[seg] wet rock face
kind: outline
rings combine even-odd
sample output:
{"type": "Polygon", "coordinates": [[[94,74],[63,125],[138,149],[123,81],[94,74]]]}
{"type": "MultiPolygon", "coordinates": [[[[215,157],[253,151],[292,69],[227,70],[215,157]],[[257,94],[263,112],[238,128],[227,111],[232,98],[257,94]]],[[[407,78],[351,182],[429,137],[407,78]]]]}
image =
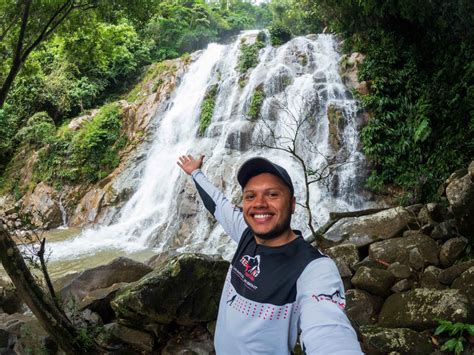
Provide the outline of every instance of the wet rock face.
{"type": "Polygon", "coordinates": [[[218,305],[222,288],[229,265],[228,261],[198,254],[181,254],[135,283],[131,284],[119,293],[111,303],[117,317],[130,324],[140,325],[154,323],[168,324],[172,322],[183,325],[188,325],[215,320],[217,315],[218,305]],[[195,298],[199,294],[199,301],[195,298]]]}
{"type": "Polygon", "coordinates": [[[430,354],[434,349],[430,337],[425,334],[421,334],[413,330],[406,328],[398,328],[394,329],[375,326],[365,326],[360,328],[360,332],[364,348],[365,353],[371,355],[380,355],[394,352],[400,354],[430,354]]]}
{"type": "Polygon", "coordinates": [[[472,316],[472,306],[465,295],[458,290],[453,289],[445,290],[440,290],[426,289],[418,288],[407,292],[394,294],[387,298],[381,310],[379,317],[379,323],[381,326],[394,327],[408,327],[413,329],[422,330],[436,327],[437,323],[436,319],[448,319],[454,322],[469,322],[472,316]]]}
{"type": "Polygon", "coordinates": [[[33,192],[25,196],[22,202],[21,214],[31,214],[32,218],[31,222],[33,225],[44,228],[54,228],[60,226],[62,223],[61,211],[58,203],[59,199],[58,195],[55,189],[43,182],[40,182],[35,188],[33,192]]]}

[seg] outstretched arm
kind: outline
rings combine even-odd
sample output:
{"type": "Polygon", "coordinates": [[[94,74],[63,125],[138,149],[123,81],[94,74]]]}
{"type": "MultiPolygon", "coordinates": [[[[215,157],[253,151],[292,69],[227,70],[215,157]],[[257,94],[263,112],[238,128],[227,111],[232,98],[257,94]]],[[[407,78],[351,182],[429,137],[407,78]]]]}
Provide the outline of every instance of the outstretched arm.
{"type": "Polygon", "coordinates": [[[306,354],[363,355],[355,333],[344,311],[345,301],[344,288],[336,265],[329,257],[317,259],[310,263],[301,275],[297,282],[297,301],[299,305],[299,325],[301,329],[300,341],[306,354]]]}
{"type": "Polygon", "coordinates": [[[247,226],[243,218],[242,212],[228,201],[219,189],[216,188],[205,176],[200,169],[203,162],[204,156],[202,156],[198,159],[194,159],[190,154],[186,156],[181,156],[177,163],[185,173],[192,176],[199,194],[206,208],[216,219],[221,225],[225,231],[234,241],[238,242],[247,226]]]}

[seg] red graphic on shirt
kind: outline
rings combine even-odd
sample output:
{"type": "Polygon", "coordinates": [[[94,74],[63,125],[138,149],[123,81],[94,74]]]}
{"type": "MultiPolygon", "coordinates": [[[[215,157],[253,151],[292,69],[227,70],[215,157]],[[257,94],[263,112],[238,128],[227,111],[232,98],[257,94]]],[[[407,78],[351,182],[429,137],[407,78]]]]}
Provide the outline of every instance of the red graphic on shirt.
{"type": "Polygon", "coordinates": [[[345,297],[341,295],[339,291],[338,290],[331,294],[322,294],[314,295],[313,293],[312,298],[314,299],[318,302],[323,301],[329,301],[338,305],[341,309],[345,309],[345,297]]]}
{"type": "Polygon", "coordinates": [[[253,257],[246,255],[245,255],[240,259],[240,263],[245,267],[245,276],[249,278],[250,280],[254,281],[255,277],[257,277],[260,273],[260,255],[253,257]]]}

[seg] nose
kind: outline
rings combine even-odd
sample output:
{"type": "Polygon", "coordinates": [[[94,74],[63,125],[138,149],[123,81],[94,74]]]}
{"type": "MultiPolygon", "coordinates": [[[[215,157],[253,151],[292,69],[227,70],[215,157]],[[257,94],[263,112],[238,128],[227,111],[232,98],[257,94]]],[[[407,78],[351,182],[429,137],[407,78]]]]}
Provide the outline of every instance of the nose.
{"type": "Polygon", "coordinates": [[[257,195],[254,200],[254,208],[264,208],[268,207],[268,205],[265,197],[262,193],[261,195],[257,195]]]}

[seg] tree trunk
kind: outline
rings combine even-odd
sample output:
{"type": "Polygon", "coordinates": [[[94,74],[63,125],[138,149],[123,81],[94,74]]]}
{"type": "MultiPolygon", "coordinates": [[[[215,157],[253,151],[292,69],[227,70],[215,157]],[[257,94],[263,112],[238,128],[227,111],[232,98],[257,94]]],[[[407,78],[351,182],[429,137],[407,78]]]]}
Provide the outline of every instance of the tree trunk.
{"type": "Polygon", "coordinates": [[[15,286],[19,296],[28,306],[43,327],[54,340],[62,350],[68,354],[97,353],[101,353],[97,345],[93,345],[92,349],[84,349],[78,341],[78,334],[77,330],[71,323],[55,306],[46,294],[36,282],[25,262],[19,250],[8,233],[0,221],[0,259],[5,269],[15,286]]]}

